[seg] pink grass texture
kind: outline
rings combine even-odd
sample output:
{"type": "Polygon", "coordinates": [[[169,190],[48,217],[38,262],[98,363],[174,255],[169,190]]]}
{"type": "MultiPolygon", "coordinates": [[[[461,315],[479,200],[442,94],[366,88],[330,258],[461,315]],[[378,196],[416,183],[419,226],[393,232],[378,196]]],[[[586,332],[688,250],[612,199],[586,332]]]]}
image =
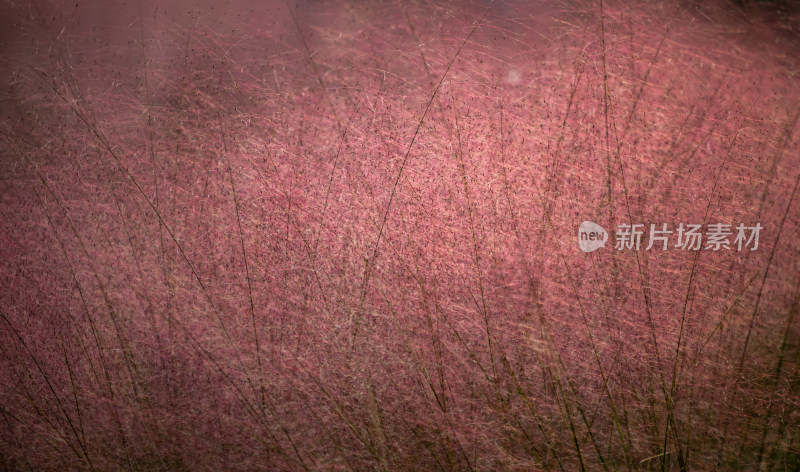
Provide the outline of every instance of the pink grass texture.
{"type": "Polygon", "coordinates": [[[623,470],[800,471],[800,196],[796,195],[800,170],[800,40],[795,7],[778,2],[510,1],[420,1],[306,2],[7,2],[3,5],[0,168],[0,463],[4,470],[531,471],[623,470]],[[613,231],[619,224],[741,223],[764,226],[756,251],[614,250],[613,231]],[[583,254],[576,243],[579,223],[594,220],[612,233],[607,248],[583,254]]]}

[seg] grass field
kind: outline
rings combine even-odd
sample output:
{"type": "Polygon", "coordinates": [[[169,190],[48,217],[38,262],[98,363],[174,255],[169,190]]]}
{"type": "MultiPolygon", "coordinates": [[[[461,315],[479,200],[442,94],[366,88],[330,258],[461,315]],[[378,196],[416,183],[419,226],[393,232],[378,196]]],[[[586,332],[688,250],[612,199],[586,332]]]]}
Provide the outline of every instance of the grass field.
{"type": "Polygon", "coordinates": [[[50,2],[4,2],[0,58],[0,462],[4,470],[535,471],[621,470],[800,471],[800,154],[800,8],[783,2],[616,1],[304,1],[50,2]],[[614,249],[619,224],[762,225],[757,250],[614,249]],[[607,247],[586,254],[578,248],[577,227],[587,219],[609,230],[607,247]]]}

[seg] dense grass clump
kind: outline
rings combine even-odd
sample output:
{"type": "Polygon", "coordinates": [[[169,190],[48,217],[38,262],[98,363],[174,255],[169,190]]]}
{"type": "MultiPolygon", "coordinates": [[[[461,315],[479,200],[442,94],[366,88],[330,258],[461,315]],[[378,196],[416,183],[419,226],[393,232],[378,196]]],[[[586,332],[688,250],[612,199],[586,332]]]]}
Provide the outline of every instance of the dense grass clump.
{"type": "Polygon", "coordinates": [[[0,462],[6,470],[739,470],[800,470],[800,196],[800,152],[797,12],[788,5],[747,2],[419,1],[305,2],[6,3],[4,6],[0,173],[0,462]],[[762,224],[759,247],[752,250],[613,249],[618,224],[762,224]],[[610,230],[609,245],[590,254],[579,251],[575,232],[584,219],[610,230]]]}

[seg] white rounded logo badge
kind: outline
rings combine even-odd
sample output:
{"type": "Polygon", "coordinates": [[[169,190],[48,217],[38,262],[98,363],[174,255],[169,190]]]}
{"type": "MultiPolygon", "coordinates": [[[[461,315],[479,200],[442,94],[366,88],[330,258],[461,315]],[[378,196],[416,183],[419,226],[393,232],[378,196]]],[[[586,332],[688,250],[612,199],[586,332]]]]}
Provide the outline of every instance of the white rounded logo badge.
{"type": "Polygon", "coordinates": [[[608,239],[608,234],[602,227],[595,223],[590,221],[583,221],[580,226],[578,232],[578,241],[580,249],[584,252],[588,253],[605,246],[608,239]]]}

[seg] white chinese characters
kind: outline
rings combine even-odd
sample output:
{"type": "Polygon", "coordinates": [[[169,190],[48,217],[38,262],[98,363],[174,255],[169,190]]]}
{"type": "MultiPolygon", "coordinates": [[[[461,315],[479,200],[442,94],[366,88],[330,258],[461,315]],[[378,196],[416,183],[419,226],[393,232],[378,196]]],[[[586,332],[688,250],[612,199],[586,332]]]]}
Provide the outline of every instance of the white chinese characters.
{"type": "MultiPolygon", "coordinates": [[[[688,251],[708,250],[712,251],[731,250],[743,251],[748,248],[752,251],[758,250],[760,233],[763,228],[760,222],[751,227],[741,223],[736,226],[724,223],[702,224],[680,224],[672,230],[667,223],[658,224],[650,224],[648,229],[645,224],[622,224],[618,225],[617,230],[613,235],[615,242],[614,249],[619,250],[639,250],[643,247],[648,251],[655,247],[665,251],[671,248],[688,251]]],[[[604,246],[610,235],[600,226],[590,221],[583,221],[578,232],[578,241],[580,249],[585,252],[591,252],[604,246]]]]}
{"type": "MultiPolygon", "coordinates": [[[[664,223],[659,226],[650,223],[648,243],[644,250],[649,250],[655,246],[664,250],[669,249],[671,240],[675,240],[672,248],[690,251],[705,250],[718,251],[723,249],[728,250],[735,248],[739,251],[749,247],[752,252],[758,248],[760,231],[764,228],[758,223],[754,226],[747,226],[741,223],[734,228],[731,224],[717,223],[706,225],[704,233],[702,224],[680,224],[675,231],[668,229],[668,224],[664,223]]],[[[642,244],[641,238],[645,233],[643,224],[619,224],[615,236],[616,240],[615,249],[639,250],[642,244]]]]}

